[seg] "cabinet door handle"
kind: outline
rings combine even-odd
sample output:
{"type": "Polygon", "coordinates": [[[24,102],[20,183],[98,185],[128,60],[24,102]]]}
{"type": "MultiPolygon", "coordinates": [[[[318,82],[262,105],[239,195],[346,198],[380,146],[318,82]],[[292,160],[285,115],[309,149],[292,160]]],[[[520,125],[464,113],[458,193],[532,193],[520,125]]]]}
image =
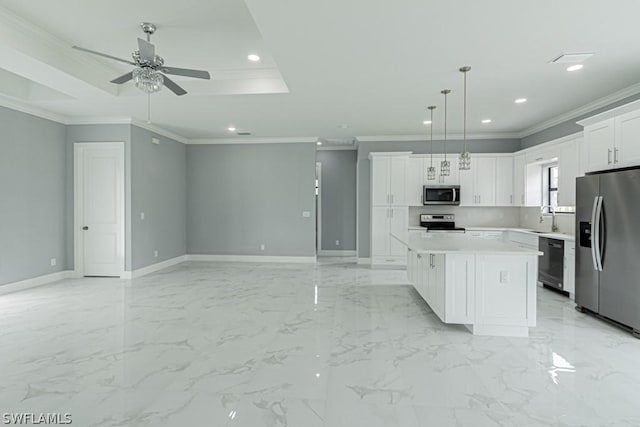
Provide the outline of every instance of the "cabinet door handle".
{"type": "Polygon", "coordinates": [[[513,195],[510,195],[510,204],[513,204],[513,195]]]}
{"type": "Polygon", "coordinates": [[[391,204],[395,203],[394,202],[394,196],[392,193],[390,197],[391,197],[391,204]]]}
{"type": "Polygon", "coordinates": [[[611,164],[612,163],[611,159],[612,151],[611,149],[608,149],[608,164],[611,164]]]}
{"type": "Polygon", "coordinates": [[[616,148],[614,150],[614,163],[618,163],[619,162],[618,157],[619,150],[620,149],[616,148]]]}
{"type": "Polygon", "coordinates": [[[391,214],[391,218],[395,217],[394,216],[394,210],[392,207],[390,210],[391,214]]]}

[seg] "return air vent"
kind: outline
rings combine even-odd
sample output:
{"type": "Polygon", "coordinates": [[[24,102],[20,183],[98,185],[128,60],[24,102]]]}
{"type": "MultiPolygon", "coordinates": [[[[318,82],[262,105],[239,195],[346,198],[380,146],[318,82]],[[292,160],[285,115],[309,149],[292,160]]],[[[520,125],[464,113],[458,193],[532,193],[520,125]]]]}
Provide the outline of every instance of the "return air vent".
{"type": "Polygon", "coordinates": [[[237,135],[240,136],[250,136],[251,134],[251,132],[245,131],[241,131],[237,132],[237,135]]]}
{"type": "Polygon", "coordinates": [[[551,60],[550,63],[581,63],[592,57],[595,53],[563,53],[551,60]]]}

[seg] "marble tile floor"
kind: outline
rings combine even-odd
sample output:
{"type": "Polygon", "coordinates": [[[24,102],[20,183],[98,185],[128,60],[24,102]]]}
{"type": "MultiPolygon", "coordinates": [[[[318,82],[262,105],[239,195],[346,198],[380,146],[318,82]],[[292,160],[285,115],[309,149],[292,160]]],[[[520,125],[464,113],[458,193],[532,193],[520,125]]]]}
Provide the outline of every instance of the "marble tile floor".
{"type": "Polygon", "coordinates": [[[403,271],[372,270],[343,259],[323,260],[317,265],[222,263],[186,263],[136,280],[98,279],[69,280],[23,292],[0,296],[0,412],[71,412],[74,426],[286,426],[290,427],[489,426],[640,426],[640,340],[602,321],[577,313],[568,299],[539,287],[538,325],[528,338],[475,337],[461,327],[443,325],[409,285],[403,271]]]}

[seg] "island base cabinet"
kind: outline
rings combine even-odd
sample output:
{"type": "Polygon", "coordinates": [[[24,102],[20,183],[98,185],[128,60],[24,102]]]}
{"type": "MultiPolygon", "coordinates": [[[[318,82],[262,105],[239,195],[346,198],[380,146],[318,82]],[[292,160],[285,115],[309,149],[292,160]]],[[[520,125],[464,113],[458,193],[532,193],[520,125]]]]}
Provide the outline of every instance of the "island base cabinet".
{"type": "Polygon", "coordinates": [[[506,336],[528,336],[528,328],[536,325],[536,293],[537,257],[532,255],[491,255],[419,253],[410,249],[407,255],[407,276],[409,281],[443,323],[464,325],[475,335],[506,336]]]}
{"type": "Polygon", "coordinates": [[[528,328],[536,325],[536,292],[537,256],[518,256],[517,260],[511,255],[478,255],[476,261],[475,288],[475,320],[473,325],[466,326],[475,334],[482,335],[528,336],[528,328]]]}

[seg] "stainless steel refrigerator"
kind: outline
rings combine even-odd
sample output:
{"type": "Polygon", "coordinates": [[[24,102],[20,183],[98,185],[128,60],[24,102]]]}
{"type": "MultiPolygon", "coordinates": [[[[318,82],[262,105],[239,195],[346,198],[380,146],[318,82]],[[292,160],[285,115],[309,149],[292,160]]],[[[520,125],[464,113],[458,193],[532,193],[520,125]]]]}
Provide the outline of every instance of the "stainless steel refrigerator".
{"type": "Polygon", "coordinates": [[[585,176],[577,179],[576,208],[576,293],[575,300],[579,311],[587,310],[631,328],[637,337],[640,333],[640,169],[632,169],[585,176]]]}

